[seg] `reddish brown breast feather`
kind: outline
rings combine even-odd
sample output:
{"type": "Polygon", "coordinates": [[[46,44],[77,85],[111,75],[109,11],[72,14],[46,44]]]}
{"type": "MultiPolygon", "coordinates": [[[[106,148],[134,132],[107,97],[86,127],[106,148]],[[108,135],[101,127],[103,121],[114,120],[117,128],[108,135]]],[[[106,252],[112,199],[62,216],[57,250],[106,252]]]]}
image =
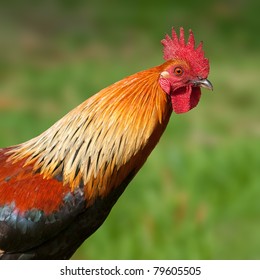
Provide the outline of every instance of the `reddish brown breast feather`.
{"type": "Polygon", "coordinates": [[[14,203],[17,210],[21,213],[33,209],[43,210],[46,215],[56,210],[61,206],[63,197],[71,189],[62,185],[62,183],[54,179],[44,179],[42,175],[34,172],[31,165],[23,166],[26,159],[13,163],[8,160],[8,155],[4,154],[11,149],[1,149],[0,152],[0,205],[2,205],[14,203]]]}

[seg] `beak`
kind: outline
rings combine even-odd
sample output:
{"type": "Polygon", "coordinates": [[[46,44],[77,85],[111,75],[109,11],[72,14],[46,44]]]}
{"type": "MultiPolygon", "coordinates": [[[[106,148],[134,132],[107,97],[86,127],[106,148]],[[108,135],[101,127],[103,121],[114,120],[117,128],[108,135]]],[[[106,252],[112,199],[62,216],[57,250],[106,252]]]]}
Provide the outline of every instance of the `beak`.
{"type": "Polygon", "coordinates": [[[207,79],[203,79],[199,78],[193,81],[192,82],[194,86],[197,86],[205,88],[211,90],[213,90],[213,86],[209,80],[207,79]]]}

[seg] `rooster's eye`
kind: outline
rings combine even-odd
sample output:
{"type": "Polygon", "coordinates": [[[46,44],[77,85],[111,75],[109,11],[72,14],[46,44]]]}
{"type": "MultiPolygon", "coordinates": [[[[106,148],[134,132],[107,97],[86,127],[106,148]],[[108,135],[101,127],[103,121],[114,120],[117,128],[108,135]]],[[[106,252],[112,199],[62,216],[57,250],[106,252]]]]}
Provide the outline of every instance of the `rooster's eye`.
{"type": "Polygon", "coordinates": [[[182,68],[181,67],[178,67],[174,68],[174,74],[177,76],[181,76],[184,72],[182,68]]]}

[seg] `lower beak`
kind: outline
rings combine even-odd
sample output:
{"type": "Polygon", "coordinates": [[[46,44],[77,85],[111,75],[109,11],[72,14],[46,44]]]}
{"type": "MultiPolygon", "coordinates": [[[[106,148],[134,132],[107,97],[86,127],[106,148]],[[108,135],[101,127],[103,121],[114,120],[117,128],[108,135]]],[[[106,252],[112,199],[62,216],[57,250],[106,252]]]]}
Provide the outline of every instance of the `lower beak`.
{"type": "Polygon", "coordinates": [[[213,86],[209,80],[207,79],[196,79],[198,80],[194,80],[193,83],[195,86],[199,86],[210,90],[213,90],[213,86]]]}

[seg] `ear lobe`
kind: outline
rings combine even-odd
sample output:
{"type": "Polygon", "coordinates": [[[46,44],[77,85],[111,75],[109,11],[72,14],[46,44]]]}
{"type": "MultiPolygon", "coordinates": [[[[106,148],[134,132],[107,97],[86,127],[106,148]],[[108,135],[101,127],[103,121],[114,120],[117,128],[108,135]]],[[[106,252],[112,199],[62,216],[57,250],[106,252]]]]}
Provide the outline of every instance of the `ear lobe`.
{"type": "Polygon", "coordinates": [[[159,81],[159,83],[161,87],[165,93],[170,94],[171,90],[171,86],[170,82],[167,78],[170,76],[168,72],[167,71],[163,71],[160,76],[159,81]]]}
{"type": "Polygon", "coordinates": [[[169,78],[170,76],[169,72],[165,71],[163,71],[162,73],[161,71],[160,77],[165,78],[169,78]]]}

